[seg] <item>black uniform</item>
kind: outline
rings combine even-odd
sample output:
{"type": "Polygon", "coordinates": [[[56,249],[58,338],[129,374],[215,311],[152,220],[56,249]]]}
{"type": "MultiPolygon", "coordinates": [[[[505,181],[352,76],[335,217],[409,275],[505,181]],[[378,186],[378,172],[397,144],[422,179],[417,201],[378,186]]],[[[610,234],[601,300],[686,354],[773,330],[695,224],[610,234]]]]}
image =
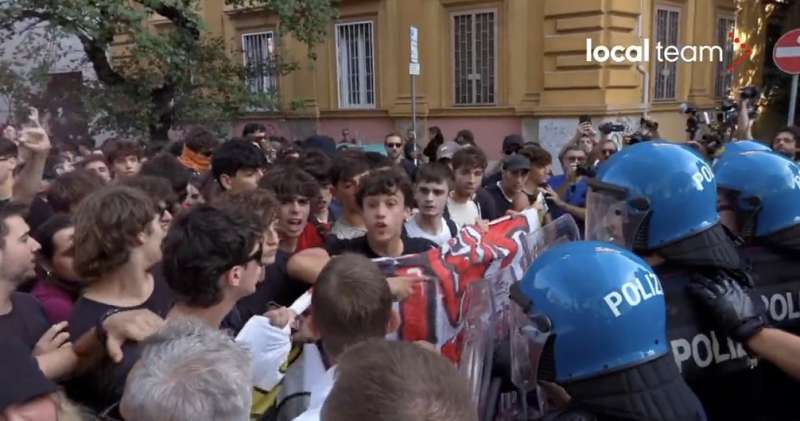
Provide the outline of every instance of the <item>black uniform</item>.
{"type": "Polygon", "coordinates": [[[564,387],[573,399],[566,410],[546,419],[560,421],[618,421],[622,420],[639,421],[702,421],[706,419],[701,403],[682,379],[669,355],[666,355],[652,361],[630,368],[585,380],[568,384],[564,387]]]}
{"type": "MultiPolygon", "coordinates": [[[[749,246],[741,249],[742,253],[752,270],[755,287],[751,296],[754,300],[759,299],[766,304],[771,325],[798,335],[800,331],[800,251],[782,250],[773,247],[749,246]]],[[[757,386],[762,389],[762,399],[757,416],[759,420],[777,420],[796,419],[796,400],[800,392],[800,383],[769,362],[760,360],[758,370],[759,374],[757,386]]]]}
{"type": "Polygon", "coordinates": [[[764,363],[749,355],[741,344],[734,341],[714,328],[714,320],[705,313],[688,293],[687,286],[695,275],[715,278],[715,272],[722,271],[728,276],[747,286],[753,286],[752,295],[757,296],[787,287],[762,280],[737,248],[742,243],[718,224],[712,229],[659,251],[666,258],[667,263],[654,268],[663,286],[668,310],[667,324],[671,350],[682,375],[701,401],[710,420],[753,420],[786,419],[768,416],[764,403],[769,394],[766,382],[764,363]]]}

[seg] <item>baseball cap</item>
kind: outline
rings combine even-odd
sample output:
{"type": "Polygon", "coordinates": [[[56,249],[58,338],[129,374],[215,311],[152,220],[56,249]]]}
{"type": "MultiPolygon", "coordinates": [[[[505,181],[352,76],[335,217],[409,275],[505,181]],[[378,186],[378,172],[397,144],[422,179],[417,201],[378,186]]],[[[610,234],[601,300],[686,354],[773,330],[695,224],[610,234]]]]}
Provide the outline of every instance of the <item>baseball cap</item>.
{"type": "Polygon", "coordinates": [[[0,372],[4,374],[0,379],[0,412],[12,405],[24,403],[41,396],[57,391],[57,385],[47,379],[32,356],[29,348],[16,338],[5,338],[0,341],[0,372]]]}
{"type": "Polygon", "coordinates": [[[461,149],[462,149],[462,146],[453,141],[448,141],[444,143],[437,149],[436,158],[437,161],[444,159],[452,159],[455,153],[461,149]]]}
{"type": "Polygon", "coordinates": [[[530,170],[531,163],[528,158],[519,154],[515,154],[510,156],[503,160],[503,170],[506,171],[526,170],[530,170]]]}
{"type": "Polygon", "coordinates": [[[524,145],[524,140],[521,135],[512,134],[505,137],[503,141],[502,149],[504,153],[508,154],[513,153],[520,149],[524,145]]]}

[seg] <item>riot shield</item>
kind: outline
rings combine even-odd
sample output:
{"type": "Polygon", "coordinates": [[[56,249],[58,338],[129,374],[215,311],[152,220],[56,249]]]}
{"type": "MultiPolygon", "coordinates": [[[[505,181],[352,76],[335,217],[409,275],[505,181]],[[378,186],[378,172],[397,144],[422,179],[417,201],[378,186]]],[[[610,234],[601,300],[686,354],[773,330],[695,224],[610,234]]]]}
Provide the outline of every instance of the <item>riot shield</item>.
{"type": "MultiPolygon", "coordinates": [[[[525,420],[530,415],[543,416],[547,410],[545,403],[545,394],[538,387],[538,374],[539,362],[546,343],[550,335],[549,318],[535,312],[535,303],[530,303],[524,308],[519,304],[521,291],[517,287],[533,261],[550,248],[563,243],[580,240],[579,229],[571,215],[563,215],[530,235],[523,243],[526,261],[522,273],[512,277],[508,291],[505,295],[508,304],[501,314],[503,338],[509,342],[502,345],[508,348],[510,362],[510,379],[519,391],[518,407],[511,411],[522,415],[525,420]],[[527,396],[532,390],[535,394],[535,407],[529,408],[527,396]]],[[[501,274],[501,279],[510,276],[501,274]]]]}
{"type": "Polygon", "coordinates": [[[459,370],[468,381],[473,402],[477,404],[478,413],[483,413],[491,377],[491,372],[496,324],[496,315],[490,283],[485,279],[468,286],[461,303],[461,311],[463,327],[463,339],[459,370]]]}
{"type": "MultiPolygon", "coordinates": [[[[559,244],[580,240],[580,232],[576,223],[571,215],[564,215],[529,234],[521,242],[522,246],[516,261],[494,275],[486,274],[494,293],[496,309],[504,316],[510,308],[509,294],[511,285],[520,281],[534,260],[545,251],[559,244]]],[[[502,332],[507,334],[508,329],[501,329],[502,332]]]]}

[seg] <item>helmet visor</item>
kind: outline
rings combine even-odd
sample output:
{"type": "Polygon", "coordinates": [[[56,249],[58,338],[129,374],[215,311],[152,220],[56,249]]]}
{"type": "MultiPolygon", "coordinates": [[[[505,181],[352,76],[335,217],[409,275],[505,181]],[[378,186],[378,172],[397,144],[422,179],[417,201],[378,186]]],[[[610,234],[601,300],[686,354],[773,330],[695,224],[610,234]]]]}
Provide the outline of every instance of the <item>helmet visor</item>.
{"type": "Polygon", "coordinates": [[[624,189],[594,181],[590,181],[590,189],[587,195],[586,222],[585,227],[585,239],[591,241],[600,241],[613,243],[628,249],[633,249],[635,237],[649,209],[649,204],[645,198],[628,199],[624,189]]]}
{"type": "MultiPolygon", "coordinates": [[[[508,314],[510,331],[509,335],[511,362],[511,379],[513,384],[522,390],[527,391],[533,390],[537,386],[539,366],[544,349],[551,331],[550,320],[545,315],[537,313],[532,305],[518,302],[512,295],[512,299],[521,305],[512,305],[508,314]]],[[[513,290],[521,292],[516,288],[520,284],[515,284],[513,290]]]]}

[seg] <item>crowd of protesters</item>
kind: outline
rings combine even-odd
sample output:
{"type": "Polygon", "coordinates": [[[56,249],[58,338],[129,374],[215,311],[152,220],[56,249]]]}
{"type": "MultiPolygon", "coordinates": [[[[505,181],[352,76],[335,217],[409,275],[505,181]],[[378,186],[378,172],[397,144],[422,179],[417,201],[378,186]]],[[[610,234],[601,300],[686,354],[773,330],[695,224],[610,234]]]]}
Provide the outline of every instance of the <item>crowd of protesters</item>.
{"type": "MultiPolygon", "coordinates": [[[[555,157],[535,141],[513,133],[495,141],[501,145],[502,159],[491,164],[469,130],[461,130],[450,139],[434,126],[424,148],[413,134],[388,133],[384,139],[385,153],[365,152],[347,129],[339,142],[325,135],[294,142],[266,136],[265,127],[251,123],[239,137],[224,141],[201,126],[187,130],[180,140],[156,149],[127,138],[110,138],[98,148],[53,142],[59,136],[38,126],[17,131],[9,126],[0,139],[0,414],[0,419],[72,420],[77,419],[175,420],[316,419],[330,420],[379,419],[477,420],[465,382],[452,365],[422,344],[391,343],[382,338],[398,328],[399,320],[391,302],[405,299],[424,276],[387,277],[371,259],[419,253],[445,244],[467,225],[485,230],[489,221],[533,208],[542,225],[568,213],[580,224],[585,220],[588,179],[607,159],[627,145],[597,133],[591,122],[583,122],[555,157]],[[274,396],[282,384],[253,393],[254,351],[236,337],[252,319],[263,315],[276,330],[287,331],[295,348],[317,347],[324,370],[305,391],[305,402],[287,413],[274,396]],[[298,315],[290,306],[313,286],[311,309],[298,315]],[[557,159],[564,174],[553,175],[553,158],[557,159]]],[[[775,136],[774,150],[795,158],[799,131],[786,127],[775,136]]]]}

